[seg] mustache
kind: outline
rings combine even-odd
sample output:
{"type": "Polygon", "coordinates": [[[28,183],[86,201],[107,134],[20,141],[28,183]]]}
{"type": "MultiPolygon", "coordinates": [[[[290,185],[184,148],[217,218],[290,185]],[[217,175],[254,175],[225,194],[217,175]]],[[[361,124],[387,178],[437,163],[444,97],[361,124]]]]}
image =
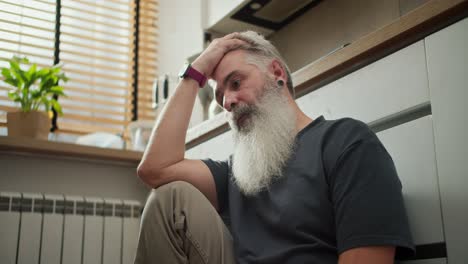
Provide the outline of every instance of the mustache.
{"type": "Polygon", "coordinates": [[[230,118],[235,121],[236,120],[240,117],[245,114],[249,114],[250,115],[254,114],[258,112],[258,108],[254,105],[242,104],[243,105],[238,105],[231,109],[231,116],[230,118]]]}

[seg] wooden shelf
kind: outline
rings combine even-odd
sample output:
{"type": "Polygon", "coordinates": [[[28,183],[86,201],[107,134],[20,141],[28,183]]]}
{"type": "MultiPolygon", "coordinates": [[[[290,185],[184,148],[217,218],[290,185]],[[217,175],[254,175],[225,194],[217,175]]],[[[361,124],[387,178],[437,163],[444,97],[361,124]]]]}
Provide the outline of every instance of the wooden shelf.
{"type": "MultiPolygon", "coordinates": [[[[424,38],[433,33],[468,16],[468,0],[431,0],[389,24],[359,39],[347,46],[331,54],[309,64],[291,75],[295,86],[296,98],[300,97],[317,89],[351,72],[361,68],[394,52],[424,38]]],[[[220,114],[213,119],[206,121],[188,131],[186,139],[186,149],[189,149],[205,141],[229,130],[228,124],[224,119],[224,115],[220,114]]]]}
{"type": "Polygon", "coordinates": [[[142,152],[126,150],[111,149],[94,147],[75,144],[49,141],[26,138],[19,138],[4,136],[0,136],[0,151],[9,153],[13,152],[31,154],[40,154],[61,157],[82,159],[98,161],[105,161],[129,163],[136,167],[140,161],[142,156],[142,152]]]}

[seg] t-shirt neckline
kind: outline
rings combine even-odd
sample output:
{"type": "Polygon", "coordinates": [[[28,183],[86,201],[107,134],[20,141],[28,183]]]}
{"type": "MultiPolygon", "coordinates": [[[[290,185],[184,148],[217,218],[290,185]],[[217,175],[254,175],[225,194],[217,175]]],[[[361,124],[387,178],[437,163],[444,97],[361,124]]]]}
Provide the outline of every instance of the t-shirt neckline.
{"type": "Polygon", "coordinates": [[[307,125],[301,130],[298,133],[296,137],[296,138],[300,138],[305,132],[316,126],[326,120],[325,119],[323,116],[324,115],[321,115],[315,119],[307,125]]]}

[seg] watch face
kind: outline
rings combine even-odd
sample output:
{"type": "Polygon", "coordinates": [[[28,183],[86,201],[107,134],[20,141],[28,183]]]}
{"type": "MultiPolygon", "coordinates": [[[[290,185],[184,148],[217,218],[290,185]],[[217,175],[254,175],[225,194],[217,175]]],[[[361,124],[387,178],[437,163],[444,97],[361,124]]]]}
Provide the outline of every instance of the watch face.
{"type": "Polygon", "coordinates": [[[186,63],[182,68],[180,72],[179,73],[179,77],[184,78],[186,74],[187,70],[190,65],[191,64],[186,63]]]}

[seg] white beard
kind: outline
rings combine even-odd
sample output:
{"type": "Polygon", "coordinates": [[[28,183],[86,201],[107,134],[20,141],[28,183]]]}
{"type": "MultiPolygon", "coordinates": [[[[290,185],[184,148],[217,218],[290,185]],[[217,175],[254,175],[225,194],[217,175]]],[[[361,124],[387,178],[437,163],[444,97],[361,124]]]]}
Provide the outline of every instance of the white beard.
{"type": "Polygon", "coordinates": [[[232,117],[229,121],[230,125],[233,130],[233,134],[235,146],[232,168],[235,181],[241,192],[247,195],[253,195],[269,187],[274,180],[282,177],[283,168],[293,152],[295,140],[295,135],[296,117],[294,111],[288,103],[286,97],[281,94],[281,88],[277,86],[275,82],[270,79],[267,84],[258,104],[254,106],[241,105],[232,110],[232,117]],[[245,126],[239,129],[235,123],[236,117],[245,112],[250,113],[250,118],[245,122],[245,126]]]}

